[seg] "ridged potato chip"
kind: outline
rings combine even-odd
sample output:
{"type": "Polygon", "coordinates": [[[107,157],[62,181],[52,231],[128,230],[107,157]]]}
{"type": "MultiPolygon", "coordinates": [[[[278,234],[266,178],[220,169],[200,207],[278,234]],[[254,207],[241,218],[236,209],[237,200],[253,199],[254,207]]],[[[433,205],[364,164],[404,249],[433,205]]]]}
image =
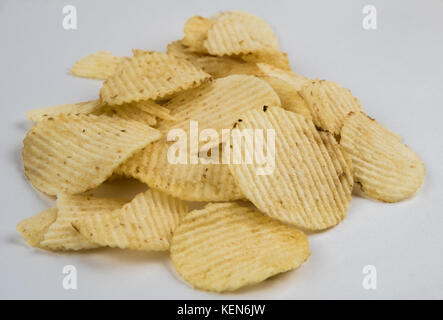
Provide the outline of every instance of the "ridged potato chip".
{"type": "Polygon", "coordinates": [[[255,52],[266,49],[272,49],[279,50],[278,39],[269,25],[261,19],[254,15],[238,11],[223,13],[217,17],[215,21],[209,29],[205,40],[204,41],[204,46],[210,54],[219,56],[228,55],[235,55],[255,52]]]}
{"type": "Polygon", "coordinates": [[[288,82],[277,77],[271,76],[260,76],[260,80],[261,79],[267,82],[274,90],[278,95],[281,101],[281,105],[284,109],[300,114],[309,119],[313,119],[312,118],[310,111],[304,99],[300,95],[291,82],[288,82]]]}
{"type": "Polygon", "coordinates": [[[340,132],[345,116],[350,112],[356,112],[363,111],[363,108],[357,98],[353,96],[349,89],[343,88],[336,82],[321,80],[314,80],[302,88],[300,92],[310,111],[314,122],[316,126],[322,129],[327,130],[336,136],[340,136],[340,132]]]}
{"type": "Polygon", "coordinates": [[[57,215],[57,210],[55,207],[46,210],[30,218],[22,220],[21,222],[17,224],[16,229],[19,232],[29,245],[34,247],[39,245],[50,226],[56,221],[57,215]]]}
{"type": "Polygon", "coordinates": [[[255,284],[277,274],[299,267],[310,255],[308,239],[304,233],[292,227],[284,225],[249,208],[240,206],[235,203],[208,204],[203,210],[195,210],[186,215],[173,235],[171,247],[171,259],[178,273],[195,288],[217,292],[232,291],[245,286],[255,284]]]}
{"type": "Polygon", "coordinates": [[[287,54],[279,50],[266,48],[261,50],[248,53],[241,55],[241,57],[244,61],[252,63],[265,63],[274,66],[283,70],[290,71],[291,69],[289,60],[287,54]]]}
{"type": "Polygon", "coordinates": [[[190,52],[188,47],[187,47],[180,41],[174,41],[168,45],[167,52],[180,58],[185,59],[209,74],[214,78],[220,78],[235,74],[240,74],[253,75],[257,76],[262,74],[255,63],[248,63],[238,57],[216,56],[207,55],[190,52]]]}
{"type": "Polygon", "coordinates": [[[107,246],[116,248],[137,250],[154,251],[168,250],[173,232],[179,223],[181,218],[187,213],[188,209],[186,203],[157,191],[151,189],[147,191],[137,195],[132,201],[126,204],[121,208],[110,213],[95,215],[86,215],[78,218],[72,222],[73,227],[83,236],[92,243],[96,243],[102,246],[107,246]]]}
{"type": "Polygon", "coordinates": [[[25,174],[34,187],[43,192],[50,195],[56,195],[60,193],[67,193],[71,194],[80,193],[98,186],[110,176],[116,168],[134,153],[144,147],[149,143],[159,139],[161,135],[157,130],[136,121],[129,121],[91,115],[60,115],[37,123],[27,134],[23,142],[22,156],[25,174]]]}
{"type": "Polygon", "coordinates": [[[239,116],[246,111],[256,108],[260,108],[266,105],[280,106],[280,99],[271,87],[265,82],[253,76],[241,75],[234,75],[223,78],[217,79],[207,84],[193,90],[190,90],[178,95],[163,106],[171,109],[171,113],[178,121],[175,123],[163,122],[159,129],[164,132],[176,128],[180,128],[187,132],[189,132],[190,120],[198,121],[199,130],[210,128],[215,130],[230,129],[238,119],[239,116]]]}
{"type": "Polygon", "coordinates": [[[184,36],[182,40],[181,40],[183,44],[189,47],[191,51],[200,52],[208,52],[204,46],[204,41],[206,37],[208,31],[215,21],[212,19],[205,18],[201,16],[194,16],[189,18],[185,24],[184,29],[184,36]]]}
{"type": "Polygon", "coordinates": [[[200,163],[196,164],[173,164],[168,161],[167,155],[169,146],[163,139],[148,146],[136,154],[120,166],[116,172],[123,175],[135,178],[153,188],[180,199],[190,201],[226,201],[240,199],[244,196],[236,185],[227,165],[223,164],[204,164],[200,163]]]}
{"type": "Polygon", "coordinates": [[[40,246],[46,249],[53,250],[75,250],[92,249],[101,246],[91,242],[77,232],[72,226],[72,222],[80,217],[93,216],[107,214],[122,207],[127,202],[123,200],[107,198],[99,198],[90,196],[68,195],[62,194],[58,196],[56,203],[57,213],[57,217],[55,221],[49,228],[45,234],[42,241],[40,242],[40,246]]]}
{"type": "Polygon", "coordinates": [[[309,79],[303,76],[301,76],[294,72],[290,70],[284,70],[269,64],[265,63],[257,63],[257,66],[264,75],[272,77],[277,78],[286,82],[297,91],[301,90],[303,86],[310,83],[309,79]]]}
{"type": "Polygon", "coordinates": [[[340,143],[352,159],[355,172],[354,179],[364,193],[372,198],[386,202],[396,202],[408,198],[418,190],[422,184],[425,174],[425,168],[423,163],[417,154],[401,141],[399,137],[373,119],[361,112],[355,112],[346,117],[341,133],[341,138],[340,143]]]}
{"type": "MultiPolygon", "coordinates": [[[[242,122],[237,123],[239,129],[254,129],[265,130],[264,137],[268,133],[267,129],[273,129],[275,134],[275,165],[268,172],[260,173],[258,169],[265,167],[256,161],[250,164],[245,161],[240,164],[230,164],[229,166],[237,184],[247,199],[254,203],[257,208],[271,217],[290,224],[310,230],[322,230],[338,224],[345,216],[350,202],[353,185],[352,168],[350,160],[344,153],[331,134],[326,132],[319,133],[311,121],[298,114],[279,108],[263,108],[263,110],[252,110],[242,116],[242,122]]],[[[232,155],[244,160],[247,150],[233,148],[232,155]]],[[[272,142],[267,141],[267,154],[272,142]]]]}
{"type": "Polygon", "coordinates": [[[109,117],[115,118],[116,120],[120,119],[130,121],[137,121],[145,124],[149,126],[154,126],[157,124],[157,120],[155,116],[150,113],[145,112],[145,111],[138,107],[139,102],[135,103],[115,106],[104,105],[97,114],[100,115],[105,115],[109,117]]]}
{"type": "Polygon", "coordinates": [[[123,57],[115,56],[107,51],[99,51],[99,52],[91,54],[81,59],[75,63],[72,67],[70,71],[74,75],[80,77],[92,78],[99,79],[106,79],[113,75],[116,70],[118,64],[122,61],[123,57]]]}
{"type": "Polygon", "coordinates": [[[48,107],[31,110],[26,112],[26,117],[30,120],[34,122],[38,122],[45,119],[63,114],[89,114],[97,112],[101,107],[101,103],[97,99],[92,101],[82,102],[71,104],[67,104],[48,107]]]}
{"type": "Polygon", "coordinates": [[[117,68],[116,72],[104,82],[100,92],[100,97],[103,102],[110,105],[117,105],[144,100],[157,100],[180,91],[192,88],[199,85],[210,78],[211,76],[187,61],[165,53],[135,51],[134,56],[123,60],[117,68]]]}

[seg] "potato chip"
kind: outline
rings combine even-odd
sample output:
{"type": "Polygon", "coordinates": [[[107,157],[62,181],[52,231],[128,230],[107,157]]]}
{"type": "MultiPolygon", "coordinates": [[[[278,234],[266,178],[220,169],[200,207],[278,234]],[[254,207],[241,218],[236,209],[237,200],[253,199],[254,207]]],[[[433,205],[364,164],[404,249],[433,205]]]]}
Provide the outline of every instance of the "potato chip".
{"type": "Polygon", "coordinates": [[[232,291],[245,286],[255,284],[277,274],[299,267],[310,255],[308,239],[304,233],[292,227],[284,225],[249,208],[241,206],[235,203],[208,204],[203,210],[195,210],[186,215],[173,235],[171,247],[171,259],[178,273],[195,288],[217,292],[232,291]]]}
{"type": "Polygon", "coordinates": [[[99,110],[101,106],[100,102],[97,99],[92,101],[82,102],[71,104],[60,105],[42,108],[31,110],[26,112],[26,117],[33,122],[37,122],[48,118],[57,116],[63,114],[90,114],[95,112],[99,110]]]}
{"type": "Polygon", "coordinates": [[[133,104],[133,106],[147,113],[164,120],[168,120],[174,122],[178,120],[170,114],[170,109],[163,107],[160,105],[154,102],[149,100],[144,100],[146,101],[140,101],[136,103],[133,104]]]}
{"type": "Polygon", "coordinates": [[[190,52],[188,47],[184,46],[181,41],[174,41],[168,45],[167,53],[185,59],[209,74],[214,78],[220,78],[235,74],[244,74],[257,76],[262,74],[255,63],[248,63],[237,57],[232,57],[222,56],[224,57],[207,55],[190,52]]]}
{"type": "Polygon", "coordinates": [[[256,16],[244,12],[236,11],[222,13],[208,30],[206,40],[204,40],[204,46],[210,54],[219,56],[243,54],[263,50],[269,48],[279,50],[278,39],[268,24],[256,16]]]}
{"type": "Polygon", "coordinates": [[[312,119],[310,111],[305,101],[298,92],[295,88],[292,83],[273,76],[260,76],[260,78],[268,83],[274,90],[278,95],[281,101],[281,106],[285,109],[302,115],[308,119],[312,119]]]}
{"type": "Polygon", "coordinates": [[[287,54],[278,50],[266,48],[259,51],[250,52],[242,55],[241,56],[242,59],[247,62],[258,63],[265,63],[274,66],[283,70],[290,71],[291,69],[289,60],[287,54]]]}
{"type": "Polygon", "coordinates": [[[425,168],[423,163],[419,157],[415,152],[402,142],[398,135],[393,133],[373,119],[361,112],[355,112],[346,117],[341,133],[341,138],[340,143],[351,157],[355,172],[354,179],[364,193],[370,197],[379,200],[387,202],[396,202],[408,198],[419,189],[423,182],[425,174],[425,168]]]}
{"type": "Polygon", "coordinates": [[[239,199],[243,197],[241,192],[236,185],[227,165],[223,164],[192,164],[188,162],[187,164],[174,164],[169,162],[167,155],[169,146],[163,139],[148,146],[143,150],[136,154],[118,168],[117,173],[127,176],[135,178],[153,188],[180,199],[190,201],[226,201],[239,199]]]}
{"type": "MultiPolygon", "coordinates": [[[[262,136],[266,137],[269,133],[268,129],[273,129],[275,134],[275,164],[272,163],[272,153],[269,161],[261,165],[257,160],[250,163],[243,161],[239,164],[233,164],[229,166],[237,184],[245,195],[257,208],[271,217],[296,226],[311,230],[320,230],[331,227],[337,224],[345,217],[351,197],[353,182],[351,163],[330,133],[319,133],[311,121],[298,114],[286,111],[281,108],[263,108],[263,110],[252,110],[242,116],[243,121],[238,123],[238,129],[252,129],[265,130],[262,136]]],[[[245,155],[239,147],[232,149],[232,154],[239,159],[245,159],[246,152],[252,151],[245,147],[245,155]]],[[[271,140],[265,140],[266,152],[266,159],[272,147],[272,137],[271,140]]]]}
{"type": "Polygon", "coordinates": [[[117,167],[133,154],[161,136],[157,130],[136,121],[129,121],[91,115],[61,115],[37,123],[27,134],[24,140],[22,154],[25,174],[34,187],[47,194],[54,195],[61,193],[73,194],[83,192],[99,185],[109,177],[117,167]]]}
{"type": "Polygon", "coordinates": [[[210,78],[210,75],[199,69],[187,61],[168,54],[156,52],[146,52],[136,51],[133,57],[123,60],[117,68],[117,71],[103,83],[100,93],[101,100],[105,103],[111,105],[117,105],[144,100],[155,100],[160,99],[177,92],[195,87],[199,85],[210,78]]]}
{"type": "Polygon", "coordinates": [[[184,38],[182,39],[182,43],[187,46],[193,51],[198,52],[205,52],[207,51],[204,45],[204,41],[206,37],[208,31],[213,24],[215,20],[206,18],[199,16],[196,16],[189,18],[185,24],[184,29],[184,38]]]}
{"type": "Polygon", "coordinates": [[[140,102],[136,103],[119,105],[115,106],[104,105],[98,113],[100,115],[105,115],[116,119],[117,120],[119,119],[131,121],[137,121],[145,124],[149,126],[154,126],[157,124],[157,120],[155,116],[137,107],[140,102]]]}
{"type": "Polygon", "coordinates": [[[16,229],[19,232],[29,245],[34,247],[39,245],[48,229],[55,221],[57,217],[57,210],[55,207],[44,211],[30,218],[22,220],[21,222],[17,224],[16,229]]]}
{"type": "Polygon", "coordinates": [[[72,67],[70,71],[73,75],[80,77],[92,78],[99,79],[106,79],[113,75],[115,71],[117,66],[123,59],[123,57],[115,56],[107,51],[99,51],[99,52],[91,54],[81,59],[75,63],[72,67]]]}
{"type": "Polygon", "coordinates": [[[328,130],[336,136],[339,136],[342,125],[345,117],[349,112],[356,111],[363,111],[363,108],[357,98],[353,96],[349,89],[341,87],[338,83],[324,80],[314,80],[302,88],[300,92],[310,110],[314,122],[316,126],[324,130],[328,130]]]}
{"type": "Polygon", "coordinates": [[[158,129],[164,132],[177,128],[183,129],[185,132],[189,132],[190,120],[198,122],[199,130],[210,128],[215,130],[230,129],[238,119],[241,114],[248,110],[256,108],[261,108],[265,105],[280,106],[280,99],[271,87],[265,82],[253,76],[239,75],[234,75],[223,78],[217,79],[196,89],[187,91],[175,97],[164,106],[171,109],[171,113],[178,121],[175,123],[164,122],[158,129]]]}
{"type": "Polygon", "coordinates": [[[272,65],[265,63],[257,63],[257,66],[264,75],[272,77],[277,78],[286,82],[294,88],[295,90],[300,91],[304,85],[311,83],[309,79],[303,76],[301,76],[292,71],[288,70],[284,70],[276,67],[272,65]]]}
{"type": "Polygon", "coordinates": [[[53,250],[72,250],[93,249],[101,246],[91,242],[77,232],[72,226],[72,222],[80,217],[93,216],[107,214],[122,207],[127,202],[123,200],[107,198],[100,198],[89,196],[70,195],[60,194],[57,199],[56,203],[56,207],[58,211],[56,220],[49,228],[40,244],[43,248],[53,250]]]}
{"type": "Polygon", "coordinates": [[[102,246],[107,246],[116,248],[148,251],[153,250],[159,251],[168,250],[174,229],[176,228],[182,218],[188,211],[186,203],[157,191],[151,189],[143,193],[139,194],[130,202],[126,204],[121,208],[110,213],[95,215],[90,215],[82,216],[72,222],[73,227],[83,236],[91,242],[96,243],[102,246]]]}

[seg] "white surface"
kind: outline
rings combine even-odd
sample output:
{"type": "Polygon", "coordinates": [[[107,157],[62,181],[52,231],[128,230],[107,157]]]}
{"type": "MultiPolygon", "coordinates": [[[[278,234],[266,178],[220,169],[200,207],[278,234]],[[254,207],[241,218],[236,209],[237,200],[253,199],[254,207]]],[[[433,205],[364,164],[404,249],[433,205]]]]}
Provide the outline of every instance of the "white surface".
{"type": "Polygon", "coordinates": [[[420,1],[292,1],[230,1],[178,1],[23,1],[1,0],[0,5],[0,96],[1,116],[0,135],[1,147],[0,298],[245,298],[276,299],[317,298],[443,298],[443,188],[443,156],[443,62],[443,2],[438,0],[420,1]],[[328,232],[310,235],[312,256],[299,270],[280,275],[262,284],[228,295],[217,295],[193,290],[176,275],[166,254],[150,254],[111,250],[100,250],[83,253],[51,253],[28,247],[15,230],[15,223],[48,207],[52,203],[33,189],[25,179],[21,167],[21,141],[30,125],[23,114],[26,110],[45,106],[96,99],[101,82],[69,76],[68,71],[74,61],[92,52],[105,49],[120,55],[129,55],[131,48],[164,50],[168,43],[181,37],[185,20],[195,14],[210,16],[218,11],[231,9],[244,10],[258,15],[270,23],[280,38],[282,49],[288,53],[295,71],[306,76],[334,80],[351,89],[361,101],[368,113],[397,133],[423,158],[427,171],[424,187],[412,199],[396,204],[385,204],[361,198],[353,198],[346,220],[328,232]],[[365,32],[361,26],[364,4],[374,4],[378,10],[378,30],[365,32]],[[78,31],[65,31],[62,27],[62,7],[66,4],[76,5],[78,13],[78,31]],[[78,291],[67,291],[62,288],[62,267],[68,264],[76,265],[78,272],[78,291]],[[375,265],[378,273],[378,288],[372,292],[362,289],[362,267],[368,264],[375,265]]]}

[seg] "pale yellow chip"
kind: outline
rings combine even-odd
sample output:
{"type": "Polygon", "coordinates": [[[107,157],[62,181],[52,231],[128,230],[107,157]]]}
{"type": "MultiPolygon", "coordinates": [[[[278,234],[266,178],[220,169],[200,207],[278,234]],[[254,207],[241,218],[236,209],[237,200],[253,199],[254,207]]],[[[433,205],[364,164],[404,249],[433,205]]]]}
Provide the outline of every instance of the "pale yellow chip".
{"type": "Polygon", "coordinates": [[[83,58],[76,62],[72,67],[70,71],[73,75],[81,77],[100,79],[106,79],[114,74],[118,64],[122,61],[123,57],[115,56],[107,51],[99,51],[99,52],[91,54],[83,58]]]}
{"type": "Polygon", "coordinates": [[[206,164],[198,163],[176,164],[168,162],[168,150],[169,146],[163,139],[148,146],[143,150],[136,154],[118,168],[117,173],[137,179],[151,187],[183,200],[192,201],[226,201],[240,199],[244,196],[236,185],[227,165],[225,164],[206,164]]]}
{"type": "Polygon", "coordinates": [[[261,50],[248,53],[241,55],[241,57],[244,61],[254,63],[265,63],[274,66],[283,70],[290,71],[291,69],[289,60],[287,54],[279,50],[266,48],[261,50]]]}
{"type": "Polygon", "coordinates": [[[157,130],[136,121],[129,121],[91,115],[60,115],[37,123],[27,134],[23,142],[22,156],[25,174],[34,187],[47,194],[54,195],[61,193],[73,194],[83,192],[98,186],[110,176],[116,168],[134,153],[144,147],[149,143],[160,138],[161,134],[157,130]]]}
{"type": "Polygon", "coordinates": [[[39,245],[48,229],[55,221],[57,217],[57,208],[53,207],[42,212],[30,218],[22,220],[21,222],[17,224],[16,229],[19,232],[29,245],[34,247],[39,245]]]}
{"type": "Polygon", "coordinates": [[[103,106],[100,110],[99,115],[105,115],[112,118],[125,120],[132,121],[137,121],[145,124],[149,126],[154,126],[157,124],[157,120],[155,116],[138,107],[139,102],[137,103],[126,104],[115,106],[111,106],[107,105],[103,106]]]}
{"type": "Polygon", "coordinates": [[[100,109],[101,105],[97,99],[92,101],[82,102],[71,104],[67,104],[48,107],[31,110],[26,112],[26,117],[30,120],[34,122],[38,122],[45,119],[63,114],[90,114],[96,112],[100,109]]]}
{"type": "Polygon", "coordinates": [[[195,288],[217,292],[232,291],[245,286],[259,283],[272,276],[298,267],[310,257],[310,250],[307,236],[296,228],[284,225],[252,209],[240,206],[235,203],[221,203],[217,204],[208,204],[204,209],[193,211],[186,215],[174,233],[171,246],[171,259],[178,273],[195,288]]]}
{"type": "Polygon", "coordinates": [[[185,59],[209,74],[214,78],[220,78],[235,74],[244,74],[257,76],[262,74],[255,63],[248,63],[237,57],[232,57],[222,56],[224,57],[200,54],[189,51],[189,47],[183,45],[182,41],[175,41],[167,45],[167,50],[168,54],[171,54],[180,58],[185,59]]]}
{"type": "Polygon", "coordinates": [[[100,92],[100,97],[103,102],[110,105],[117,105],[144,100],[157,100],[180,91],[192,88],[198,86],[211,76],[187,61],[165,53],[136,51],[133,57],[123,60],[117,68],[116,72],[104,82],[100,92]]]}
{"type": "Polygon", "coordinates": [[[294,88],[295,90],[300,91],[304,85],[311,83],[309,79],[303,76],[301,76],[294,72],[289,70],[285,70],[281,69],[269,64],[265,63],[257,63],[257,66],[264,75],[277,78],[286,82],[294,88]]]}
{"type": "Polygon", "coordinates": [[[126,202],[125,200],[106,198],[99,198],[90,196],[68,195],[62,194],[58,196],[56,203],[57,213],[57,217],[54,223],[48,229],[40,243],[41,247],[51,250],[76,250],[91,249],[100,247],[100,245],[92,242],[78,233],[72,226],[72,222],[81,217],[102,215],[110,213],[117,209],[121,208],[126,202]]]}
{"type": "Polygon", "coordinates": [[[237,127],[241,130],[246,129],[262,130],[266,149],[254,157],[259,160],[265,159],[262,165],[257,159],[248,164],[245,156],[252,153],[251,146],[246,143],[244,151],[234,146],[232,150],[233,159],[246,159],[240,164],[233,163],[229,166],[237,184],[245,195],[257,208],[271,217],[296,226],[311,230],[322,230],[338,224],[345,216],[350,202],[353,185],[352,168],[351,163],[331,134],[326,132],[318,132],[311,120],[292,112],[286,111],[281,108],[270,108],[250,111],[243,116],[237,127]],[[272,161],[272,132],[275,136],[275,162],[272,161]]]}
{"type": "Polygon", "coordinates": [[[357,98],[353,96],[350,90],[342,87],[336,82],[321,80],[312,81],[301,89],[300,94],[306,102],[316,126],[332,133],[336,136],[340,136],[340,132],[345,116],[350,112],[356,112],[363,111],[363,108],[357,98]]]}
{"type": "Polygon", "coordinates": [[[72,222],[73,227],[83,236],[91,242],[96,243],[102,246],[107,246],[116,248],[151,251],[151,250],[158,251],[168,250],[173,232],[178,225],[181,219],[188,211],[186,203],[157,191],[151,189],[143,193],[139,194],[130,202],[124,205],[122,208],[106,214],[92,215],[82,216],[72,222]]]}
{"type": "Polygon", "coordinates": [[[192,51],[199,52],[205,52],[207,51],[204,45],[204,41],[206,38],[207,33],[211,26],[213,25],[214,21],[213,19],[209,19],[201,16],[194,16],[189,18],[185,24],[184,29],[184,36],[182,40],[181,40],[183,44],[189,47],[192,51]]]}
{"type": "Polygon", "coordinates": [[[248,13],[237,11],[232,12],[226,12],[218,16],[213,24],[209,29],[207,33],[206,40],[204,40],[204,46],[210,54],[222,56],[225,55],[233,55],[249,53],[271,48],[279,51],[278,39],[269,25],[261,19],[254,15],[248,13]]]}
{"type": "Polygon", "coordinates": [[[360,186],[362,191],[371,198],[387,202],[396,202],[408,198],[418,190],[422,184],[425,174],[425,168],[423,163],[419,157],[415,152],[402,142],[398,135],[393,133],[373,119],[361,112],[352,113],[346,117],[341,133],[341,138],[340,143],[351,157],[355,172],[354,178],[356,183],[360,186]]]}
{"type": "Polygon", "coordinates": [[[169,109],[158,104],[150,100],[143,100],[145,101],[140,101],[131,105],[143,111],[144,112],[152,115],[159,118],[159,119],[166,120],[174,122],[178,120],[177,119],[171,115],[170,109],[169,109]]]}
{"type": "Polygon", "coordinates": [[[210,128],[215,130],[230,129],[239,118],[241,114],[249,110],[257,108],[261,108],[265,105],[280,106],[280,99],[272,88],[264,81],[252,76],[242,75],[234,75],[223,78],[217,79],[198,88],[184,92],[175,97],[164,106],[171,109],[171,113],[177,120],[176,124],[165,121],[158,129],[166,133],[170,130],[179,128],[189,133],[190,120],[197,121],[199,130],[210,128]]]}
{"type": "Polygon", "coordinates": [[[288,82],[278,77],[270,76],[260,76],[260,78],[268,83],[274,90],[278,95],[281,101],[281,105],[284,109],[300,114],[309,119],[313,119],[312,118],[309,108],[304,100],[291,82],[288,82]]]}

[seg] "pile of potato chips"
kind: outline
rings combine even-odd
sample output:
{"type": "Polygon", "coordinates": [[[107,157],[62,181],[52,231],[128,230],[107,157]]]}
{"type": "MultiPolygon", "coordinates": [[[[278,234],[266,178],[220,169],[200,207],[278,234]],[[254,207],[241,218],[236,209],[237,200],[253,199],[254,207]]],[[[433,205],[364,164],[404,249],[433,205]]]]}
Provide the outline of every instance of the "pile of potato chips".
{"type": "Polygon", "coordinates": [[[231,291],[298,267],[310,256],[308,238],[302,230],[323,230],[333,227],[345,218],[355,184],[366,196],[385,202],[395,202],[408,198],[421,186],[426,171],[418,155],[402,142],[401,138],[368,116],[357,98],[336,82],[307,78],[292,71],[287,55],[279,49],[278,39],[269,25],[256,16],[242,12],[223,12],[212,18],[192,17],[185,23],[183,39],[170,43],[164,53],[136,49],[131,57],[120,57],[104,51],[89,55],[76,62],[70,71],[74,76],[104,79],[98,100],[57,106],[28,111],[27,117],[35,123],[24,139],[22,155],[25,175],[35,188],[48,195],[56,196],[55,206],[18,224],[17,229],[30,245],[49,250],[80,250],[103,247],[139,250],[169,250],[171,259],[178,273],[195,288],[219,292],[231,291]],[[179,128],[188,131],[190,120],[198,121],[199,129],[275,129],[275,167],[272,174],[256,175],[257,164],[204,163],[174,164],[169,162],[167,156],[170,143],[165,137],[170,130],[179,128]],[[130,201],[112,198],[100,198],[84,194],[115,176],[134,178],[149,186],[148,190],[137,195],[130,201]],[[188,201],[210,202],[202,209],[189,211],[188,201]]]}

